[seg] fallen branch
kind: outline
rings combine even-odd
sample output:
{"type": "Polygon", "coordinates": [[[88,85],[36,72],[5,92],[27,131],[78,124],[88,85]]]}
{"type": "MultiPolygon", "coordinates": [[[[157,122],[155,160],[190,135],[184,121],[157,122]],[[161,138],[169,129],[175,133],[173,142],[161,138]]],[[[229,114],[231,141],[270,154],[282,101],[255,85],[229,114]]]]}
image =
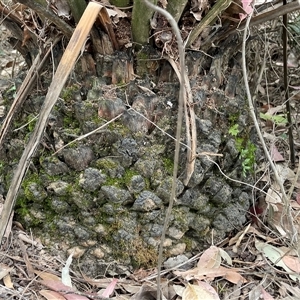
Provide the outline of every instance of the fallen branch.
{"type": "MultiPolygon", "coordinates": [[[[283,15],[294,12],[295,11],[300,10],[300,1],[294,1],[284,5],[282,5],[277,8],[271,10],[266,12],[262,12],[254,17],[251,18],[249,26],[252,27],[252,26],[256,26],[261,24],[275,19],[283,15]]],[[[211,40],[208,40],[207,43],[213,43],[218,42],[227,38],[228,36],[237,32],[237,30],[241,30],[245,29],[246,25],[246,20],[243,20],[239,26],[238,27],[238,28],[235,27],[225,32],[222,32],[220,36],[217,36],[211,40]]]]}

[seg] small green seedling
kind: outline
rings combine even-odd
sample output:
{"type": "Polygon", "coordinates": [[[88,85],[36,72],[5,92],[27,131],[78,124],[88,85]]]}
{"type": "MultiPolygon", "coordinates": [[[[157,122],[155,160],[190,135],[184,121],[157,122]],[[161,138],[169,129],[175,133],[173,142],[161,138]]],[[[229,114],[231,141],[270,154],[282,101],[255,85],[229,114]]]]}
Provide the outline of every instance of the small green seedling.
{"type": "Polygon", "coordinates": [[[238,124],[233,124],[229,129],[229,134],[230,134],[235,137],[235,141],[236,147],[240,154],[241,162],[242,160],[242,168],[243,176],[246,176],[247,173],[253,171],[253,169],[255,162],[255,153],[256,149],[255,145],[248,140],[247,142],[244,137],[238,137],[239,133],[240,133],[238,124]]]}
{"type": "Polygon", "coordinates": [[[272,115],[272,116],[268,114],[260,113],[260,118],[264,120],[271,120],[274,124],[279,125],[284,125],[288,123],[288,121],[286,117],[286,115],[282,114],[276,115],[272,115]]]}
{"type": "Polygon", "coordinates": [[[235,124],[229,128],[229,134],[230,134],[235,137],[238,135],[239,131],[238,124],[235,124]]]}

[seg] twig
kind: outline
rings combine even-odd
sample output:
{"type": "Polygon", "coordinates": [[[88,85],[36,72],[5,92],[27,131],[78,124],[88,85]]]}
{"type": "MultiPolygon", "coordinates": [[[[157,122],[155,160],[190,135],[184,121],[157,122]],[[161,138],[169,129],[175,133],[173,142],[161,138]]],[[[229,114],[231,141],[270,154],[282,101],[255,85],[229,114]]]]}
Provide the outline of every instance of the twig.
{"type": "Polygon", "coordinates": [[[21,0],[17,2],[24,4],[24,5],[28,6],[31,9],[39,14],[44,17],[48,19],[56,25],[63,33],[68,39],[70,39],[73,33],[74,29],[63,20],[56,15],[50,10],[49,10],[38,1],[21,0]]]}
{"type": "Polygon", "coordinates": [[[170,13],[155,5],[146,0],[144,0],[147,6],[161,14],[168,20],[177,39],[178,49],[180,61],[180,70],[181,68],[180,77],[180,85],[179,100],[177,122],[176,138],[174,160],[173,179],[170,199],[168,208],[166,213],[165,220],[160,243],[159,248],[158,264],[157,291],[157,300],[161,300],[160,275],[162,265],[163,255],[163,246],[168,225],[171,214],[175,196],[176,196],[177,177],[178,169],[179,158],[181,129],[182,127],[183,109],[185,93],[185,78],[184,74],[185,66],[185,59],[184,48],[182,38],[176,22],[170,13]]]}
{"type": "Polygon", "coordinates": [[[90,132],[87,133],[73,140],[67,144],[58,149],[57,151],[52,154],[52,156],[56,155],[59,152],[68,146],[76,142],[86,138],[91,135],[106,127],[106,126],[120,118],[123,114],[124,113],[121,113],[103,125],[90,132]]]}
{"type": "MultiPolygon", "coordinates": [[[[251,19],[250,24],[250,26],[255,26],[268,21],[273,20],[281,16],[295,11],[300,9],[300,5],[299,1],[293,1],[285,5],[283,5],[277,8],[264,13],[261,13],[251,19]]],[[[244,29],[242,28],[248,27],[244,22],[239,29],[244,29]]]]}
{"type": "Polygon", "coordinates": [[[215,164],[222,176],[224,176],[227,180],[243,185],[247,186],[253,189],[258,191],[274,200],[275,202],[276,200],[277,199],[270,195],[262,189],[257,187],[254,185],[238,180],[230,177],[223,172],[219,164],[213,160],[211,159],[210,159],[209,155],[205,154],[203,155],[206,155],[206,159],[215,164]]]}
{"type": "Polygon", "coordinates": [[[291,199],[292,194],[294,190],[296,184],[298,180],[300,173],[300,162],[298,165],[297,172],[295,176],[291,186],[288,193],[288,199],[291,199]]]}
{"type": "MultiPolygon", "coordinates": [[[[295,164],[295,149],[294,145],[293,132],[292,133],[293,128],[292,125],[291,108],[289,98],[288,72],[288,52],[287,54],[288,48],[288,36],[287,32],[288,20],[288,14],[284,14],[283,17],[283,30],[282,34],[283,46],[283,57],[284,79],[284,89],[285,93],[284,94],[286,102],[286,106],[288,125],[288,134],[289,138],[290,156],[291,164],[294,168],[295,164]]],[[[287,0],[283,0],[283,6],[287,6],[287,0]]]]}
{"type": "MultiPolygon", "coordinates": [[[[300,10],[300,2],[298,1],[292,1],[286,5],[282,5],[279,7],[275,9],[265,12],[263,12],[252,18],[251,17],[250,26],[256,26],[263,23],[268,21],[273,20],[285,14],[293,12],[297,10],[300,10]]],[[[226,38],[230,35],[236,33],[237,28],[235,27],[230,29],[224,33],[223,32],[221,36],[218,36],[211,41],[209,42],[216,42],[222,40],[226,38]]],[[[238,27],[239,30],[243,30],[246,27],[245,20],[238,27]]]]}
{"type": "Polygon", "coordinates": [[[39,116],[39,114],[36,115],[36,116],[31,119],[31,120],[17,128],[12,131],[15,132],[16,132],[26,127],[31,123],[36,120],[39,116]]]}
{"type": "Polygon", "coordinates": [[[252,101],[252,97],[250,91],[248,80],[246,62],[246,46],[247,34],[252,14],[252,12],[248,17],[246,22],[245,27],[243,38],[242,49],[242,68],[245,87],[248,100],[249,110],[250,110],[250,114],[254,123],[257,133],[266,157],[270,165],[275,177],[276,181],[280,188],[285,209],[288,219],[291,231],[291,233],[287,230],[291,240],[292,245],[297,242],[297,232],[293,224],[293,219],[291,213],[291,208],[282,182],[280,178],[276,168],[269,153],[263,137],[256,117],[255,112],[254,106],[252,101]]]}

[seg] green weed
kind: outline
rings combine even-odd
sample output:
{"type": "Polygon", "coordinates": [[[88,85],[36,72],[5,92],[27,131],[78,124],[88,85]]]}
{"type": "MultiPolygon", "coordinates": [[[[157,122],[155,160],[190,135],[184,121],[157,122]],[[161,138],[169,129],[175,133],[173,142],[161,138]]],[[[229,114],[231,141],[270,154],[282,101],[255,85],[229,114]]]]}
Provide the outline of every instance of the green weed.
{"type": "Polygon", "coordinates": [[[242,171],[244,178],[250,171],[250,173],[254,171],[255,157],[256,147],[250,140],[245,137],[242,137],[239,128],[238,124],[235,124],[230,127],[228,132],[234,137],[235,137],[235,143],[236,147],[240,154],[240,158],[242,163],[242,171]]]}

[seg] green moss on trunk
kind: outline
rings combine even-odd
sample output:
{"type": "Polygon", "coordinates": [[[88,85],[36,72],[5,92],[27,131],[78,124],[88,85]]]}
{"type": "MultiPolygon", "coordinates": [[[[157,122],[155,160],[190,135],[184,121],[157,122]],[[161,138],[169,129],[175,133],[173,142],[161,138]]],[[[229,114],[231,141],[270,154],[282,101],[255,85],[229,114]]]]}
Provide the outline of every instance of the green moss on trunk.
{"type": "Polygon", "coordinates": [[[83,0],[68,0],[68,3],[70,7],[71,11],[76,23],[78,23],[86,7],[86,2],[83,0]]]}
{"type": "Polygon", "coordinates": [[[173,16],[176,21],[177,22],[178,22],[188,1],[187,0],[181,1],[183,0],[169,0],[166,8],[169,13],[173,16]]]}
{"type": "MultiPolygon", "coordinates": [[[[137,47],[140,48],[148,43],[150,28],[150,20],[153,14],[153,10],[148,7],[143,0],[135,0],[134,3],[132,14],[132,34],[133,40],[137,47]]],[[[157,0],[148,0],[154,4],[157,4],[157,0]]]]}

